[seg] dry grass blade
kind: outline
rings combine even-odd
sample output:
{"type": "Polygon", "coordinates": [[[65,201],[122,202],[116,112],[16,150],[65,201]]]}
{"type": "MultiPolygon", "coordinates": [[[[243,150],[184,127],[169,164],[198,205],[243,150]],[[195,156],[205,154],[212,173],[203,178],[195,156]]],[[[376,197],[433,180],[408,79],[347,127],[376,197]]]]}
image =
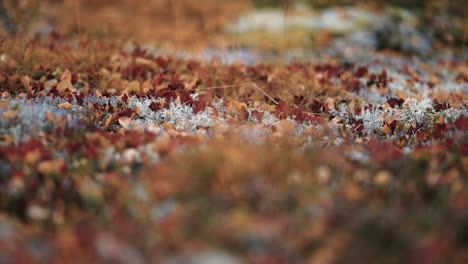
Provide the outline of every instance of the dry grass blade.
{"type": "MultiPolygon", "coordinates": [[[[196,88],[196,90],[205,90],[224,89],[229,88],[242,87],[240,86],[251,84],[254,88],[258,90],[268,98],[275,104],[277,105],[280,103],[262,89],[255,83],[253,82],[246,82],[248,83],[244,83],[232,85],[215,86],[209,87],[196,88]]],[[[174,90],[177,92],[181,92],[186,91],[182,89],[180,90],[174,90]]]]}
{"type": "Polygon", "coordinates": [[[272,97],[262,89],[260,87],[259,88],[257,84],[252,82],[252,86],[256,89],[258,90],[267,97],[274,103],[277,105],[280,103],[272,97]]]}

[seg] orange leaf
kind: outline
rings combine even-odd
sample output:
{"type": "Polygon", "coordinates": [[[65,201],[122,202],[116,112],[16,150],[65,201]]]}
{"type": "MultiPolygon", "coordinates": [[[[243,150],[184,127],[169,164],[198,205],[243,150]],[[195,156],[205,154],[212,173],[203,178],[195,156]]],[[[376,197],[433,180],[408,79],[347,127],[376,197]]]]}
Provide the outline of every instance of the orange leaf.
{"type": "Polygon", "coordinates": [[[28,93],[29,92],[32,90],[30,83],[30,78],[27,76],[22,76],[20,79],[20,80],[22,84],[28,93]]]}
{"type": "Polygon", "coordinates": [[[107,127],[111,124],[113,117],[113,115],[109,115],[107,119],[106,119],[104,123],[105,127],[107,127]]]}
{"type": "Polygon", "coordinates": [[[16,110],[10,110],[3,112],[2,116],[5,118],[10,118],[18,114],[18,111],[16,110]]]}
{"type": "Polygon", "coordinates": [[[0,108],[6,109],[8,106],[10,102],[10,100],[0,100],[0,108]]]}
{"type": "Polygon", "coordinates": [[[68,102],[66,102],[59,104],[58,107],[64,109],[68,110],[71,109],[72,105],[68,102]]]}
{"type": "Polygon", "coordinates": [[[38,169],[39,172],[44,174],[59,173],[62,168],[64,165],[64,161],[62,160],[54,160],[50,161],[44,161],[40,163],[39,162],[38,169]]]}

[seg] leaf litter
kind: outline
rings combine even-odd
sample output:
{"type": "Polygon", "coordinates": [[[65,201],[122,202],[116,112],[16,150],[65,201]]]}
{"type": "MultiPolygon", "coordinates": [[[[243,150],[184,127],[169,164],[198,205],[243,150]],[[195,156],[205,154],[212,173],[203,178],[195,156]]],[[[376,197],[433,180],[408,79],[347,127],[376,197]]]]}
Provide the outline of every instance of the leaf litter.
{"type": "MultiPolygon", "coordinates": [[[[315,53],[308,54],[303,61],[288,62],[287,55],[279,54],[275,62],[260,61],[264,53],[258,52],[254,63],[209,57],[178,56],[162,50],[154,52],[136,44],[128,45],[115,39],[63,37],[59,34],[28,40],[7,40],[1,50],[0,89],[0,253],[7,262],[64,262],[72,256],[77,262],[119,262],[126,263],[208,261],[228,263],[362,263],[416,261],[420,263],[463,263],[468,257],[465,251],[468,199],[466,183],[468,146],[467,127],[468,123],[466,61],[453,55],[435,54],[426,58],[412,57],[389,50],[338,54],[344,40],[339,40],[318,59],[315,53]]],[[[178,41],[187,46],[185,35],[178,41]]],[[[192,3],[182,8],[187,13],[192,3]]]]}

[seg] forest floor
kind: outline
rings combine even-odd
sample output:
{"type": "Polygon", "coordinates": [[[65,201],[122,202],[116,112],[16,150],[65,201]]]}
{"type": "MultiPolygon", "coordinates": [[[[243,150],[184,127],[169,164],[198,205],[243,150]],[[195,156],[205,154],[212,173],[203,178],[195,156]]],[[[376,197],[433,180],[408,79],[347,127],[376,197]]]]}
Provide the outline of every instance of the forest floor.
{"type": "Polygon", "coordinates": [[[45,1],[36,5],[9,7],[19,28],[15,36],[0,32],[0,263],[429,263],[468,263],[468,60],[463,41],[465,33],[456,26],[433,26],[421,30],[422,19],[411,11],[392,7],[360,6],[313,9],[301,4],[282,9],[255,9],[249,1],[230,1],[220,6],[217,0],[205,0],[203,8],[196,0],[176,1],[154,1],[145,5],[126,0],[110,4],[105,1],[45,1]]]}

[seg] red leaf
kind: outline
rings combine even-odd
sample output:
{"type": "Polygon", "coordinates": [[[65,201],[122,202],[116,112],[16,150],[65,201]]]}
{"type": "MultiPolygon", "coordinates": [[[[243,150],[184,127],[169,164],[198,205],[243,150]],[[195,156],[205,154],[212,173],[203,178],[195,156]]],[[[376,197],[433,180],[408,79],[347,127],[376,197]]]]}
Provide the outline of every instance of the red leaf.
{"type": "Polygon", "coordinates": [[[323,104],[319,101],[315,99],[314,98],[310,104],[309,103],[309,108],[311,111],[311,112],[315,113],[319,113],[323,111],[323,104]]]}
{"type": "Polygon", "coordinates": [[[445,132],[449,130],[449,125],[445,123],[443,124],[436,124],[434,129],[433,134],[434,138],[441,138],[445,132]]]}
{"type": "Polygon", "coordinates": [[[171,78],[171,82],[168,86],[169,89],[172,90],[183,90],[185,88],[185,84],[176,76],[174,76],[171,78]]]}
{"type": "Polygon", "coordinates": [[[121,100],[125,103],[128,103],[128,99],[129,99],[128,95],[125,93],[121,96],[121,100]]]}
{"type": "Polygon", "coordinates": [[[368,71],[367,67],[363,66],[360,66],[356,71],[355,76],[359,78],[363,77],[364,76],[368,73],[368,71]]]}
{"type": "Polygon", "coordinates": [[[179,93],[180,99],[183,104],[191,102],[193,100],[191,96],[192,92],[188,91],[183,91],[179,93]]]}
{"type": "Polygon", "coordinates": [[[451,104],[446,102],[438,102],[437,99],[434,99],[433,102],[433,106],[436,111],[442,111],[447,109],[451,107],[451,104]]]}
{"type": "Polygon", "coordinates": [[[155,60],[158,65],[162,68],[166,68],[169,63],[169,60],[167,60],[161,57],[157,57],[155,60]]]}
{"type": "Polygon", "coordinates": [[[149,108],[153,111],[157,111],[161,109],[161,105],[159,103],[153,102],[149,105],[149,108]]]}
{"type": "Polygon", "coordinates": [[[387,100],[387,104],[391,105],[390,106],[390,107],[395,108],[395,106],[401,107],[405,100],[400,98],[391,98],[387,100]]]}
{"type": "Polygon", "coordinates": [[[363,121],[361,120],[356,121],[354,122],[352,128],[353,126],[353,131],[357,131],[358,133],[362,132],[362,131],[364,128],[363,121]]]}
{"type": "Polygon", "coordinates": [[[466,131],[468,128],[468,116],[461,115],[455,122],[455,125],[458,129],[462,131],[466,131]]]}
{"type": "Polygon", "coordinates": [[[371,154],[375,161],[380,162],[387,160],[395,160],[399,159],[403,156],[403,152],[397,147],[391,143],[382,142],[375,140],[371,140],[367,145],[368,148],[371,154]]]}

